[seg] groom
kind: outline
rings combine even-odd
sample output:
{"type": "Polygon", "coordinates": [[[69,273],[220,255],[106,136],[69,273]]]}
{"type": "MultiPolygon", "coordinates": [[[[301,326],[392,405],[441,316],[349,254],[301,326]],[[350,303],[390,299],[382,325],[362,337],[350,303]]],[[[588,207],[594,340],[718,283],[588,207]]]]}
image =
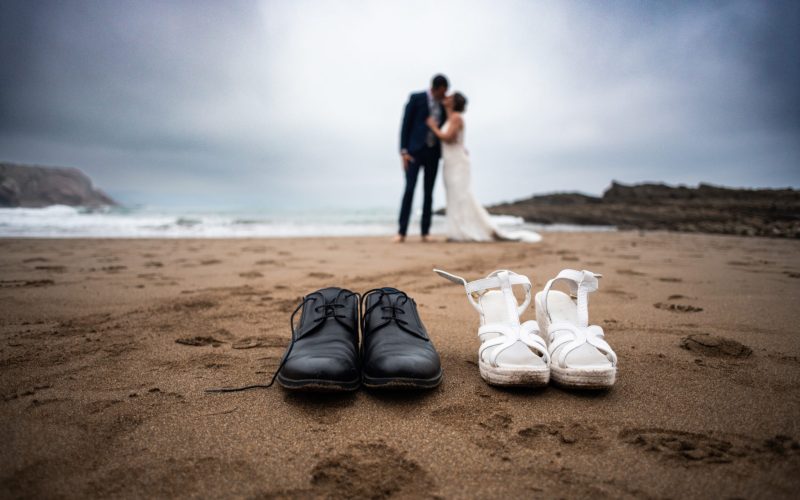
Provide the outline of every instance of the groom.
{"type": "Polygon", "coordinates": [[[431,223],[432,201],[433,190],[441,153],[441,146],[438,139],[426,124],[427,117],[432,116],[441,127],[446,117],[441,103],[448,89],[448,80],[440,73],[433,78],[429,91],[411,94],[405,109],[401,130],[400,151],[406,182],[399,219],[399,229],[394,241],[399,243],[405,241],[417,179],[420,169],[424,170],[424,196],[421,226],[422,241],[427,241],[431,223]]]}

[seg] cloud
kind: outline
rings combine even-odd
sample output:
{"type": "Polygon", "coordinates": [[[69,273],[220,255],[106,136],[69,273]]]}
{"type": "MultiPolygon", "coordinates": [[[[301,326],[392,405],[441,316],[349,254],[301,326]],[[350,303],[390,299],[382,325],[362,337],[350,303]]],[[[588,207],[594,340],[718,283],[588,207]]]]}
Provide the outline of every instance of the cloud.
{"type": "Polygon", "coordinates": [[[491,202],[552,190],[600,191],[613,179],[628,181],[713,182],[732,185],[775,186],[800,185],[800,71],[798,65],[800,10],[793,2],[662,3],[606,2],[599,4],[568,2],[190,2],[120,1],[8,2],[0,6],[0,159],[81,166],[106,189],[133,202],[215,204],[394,206],[403,188],[397,152],[400,113],[409,92],[424,88],[432,74],[443,71],[470,100],[466,136],[473,163],[473,184],[480,199],[491,202]]]}

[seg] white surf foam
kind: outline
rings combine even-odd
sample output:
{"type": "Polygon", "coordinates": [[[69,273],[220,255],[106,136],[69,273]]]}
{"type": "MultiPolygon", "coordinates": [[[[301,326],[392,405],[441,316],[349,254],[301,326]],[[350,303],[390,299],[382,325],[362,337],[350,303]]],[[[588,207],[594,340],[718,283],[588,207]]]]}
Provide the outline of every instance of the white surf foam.
{"type": "MultiPolygon", "coordinates": [[[[95,238],[233,238],[266,237],[363,236],[393,235],[396,230],[396,215],[394,210],[382,209],[350,211],[322,210],[314,212],[283,213],[253,210],[207,212],[163,210],[151,208],[90,210],[58,205],[44,208],[0,208],[0,237],[95,238]]],[[[614,230],[610,227],[560,225],[546,226],[525,223],[520,217],[493,216],[494,221],[503,228],[511,230],[525,228],[537,231],[583,231],[614,230]]],[[[445,234],[445,218],[434,215],[432,234],[445,234]]],[[[418,230],[418,223],[415,219],[410,225],[410,234],[418,230]]]]}

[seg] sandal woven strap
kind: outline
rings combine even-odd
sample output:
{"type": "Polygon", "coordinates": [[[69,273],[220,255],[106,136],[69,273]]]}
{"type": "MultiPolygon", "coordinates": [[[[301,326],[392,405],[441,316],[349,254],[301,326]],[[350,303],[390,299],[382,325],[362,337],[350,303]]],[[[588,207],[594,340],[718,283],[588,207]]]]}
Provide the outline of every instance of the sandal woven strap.
{"type": "Polygon", "coordinates": [[[557,361],[560,368],[567,368],[566,359],[569,353],[586,343],[590,344],[599,350],[616,368],[617,362],[617,356],[610,346],[604,339],[604,331],[600,326],[594,325],[583,327],[577,326],[570,323],[562,322],[551,324],[548,329],[549,353],[552,357],[556,351],[560,348],[557,361]]]}
{"type": "Polygon", "coordinates": [[[494,323],[496,324],[484,325],[479,328],[478,334],[482,342],[479,352],[479,358],[483,360],[483,354],[487,349],[495,348],[489,355],[487,361],[493,366],[497,366],[497,359],[500,353],[513,345],[517,342],[522,342],[535,351],[540,355],[544,363],[548,363],[550,358],[545,342],[539,335],[539,328],[537,322],[530,320],[518,325],[513,325],[494,323]],[[498,336],[488,339],[484,339],[485,334],[499,334],[498,336]]]}

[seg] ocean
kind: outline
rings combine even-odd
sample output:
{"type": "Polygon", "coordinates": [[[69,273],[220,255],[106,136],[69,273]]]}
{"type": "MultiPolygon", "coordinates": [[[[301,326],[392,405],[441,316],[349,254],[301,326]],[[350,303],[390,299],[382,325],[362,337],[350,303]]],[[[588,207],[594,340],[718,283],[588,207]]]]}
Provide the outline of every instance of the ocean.
{"type": "MultiPolygon", "coordinates": [[[[274,210],[196,210],[147,207],[92,210],[59,205],[42,208],[0,208],[0,237],[65,238],[233,238],[343,236],[390,236],[396,233],[396,209],[383,208],[354,210],[331,209],[325,210],[283,212],[274,210]]],[[[523,228],[541,232],[578,231],[607,231],[615,229],[609,226],[547,225],[525,223],[521,218],[506,216],[491,216],[502,229],[512,230],[523,228]]],[[[445,216],[434,216],[432,235],[445,235],[445,216]]],[[[419,234],[418,213],[409,226],[409,235],[419,234]]]]}

